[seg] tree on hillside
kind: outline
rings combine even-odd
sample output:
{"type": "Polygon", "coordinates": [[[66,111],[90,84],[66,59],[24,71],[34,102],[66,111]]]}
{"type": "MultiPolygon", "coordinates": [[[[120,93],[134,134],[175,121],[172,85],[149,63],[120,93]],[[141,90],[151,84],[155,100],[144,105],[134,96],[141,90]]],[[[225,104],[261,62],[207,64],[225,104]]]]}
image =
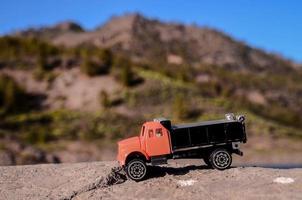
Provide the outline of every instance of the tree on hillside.
{"type": "Polygon", "coordinates": [[[88,75],[89,76],[95,76],[99,74],[98,67],[96,63],[92,60],[92,52],[87,49],[82,49],[81,53],[82,63],[80,68],[82,72],[88,75]]]}
{"type": "Polygon", "coordinates": [[[134,74],[131,67],[132,64],[130,60],[123,57],[120,57],[115,60],[114,68],[114,72],[113,72],[116,78],[125,86],[127,86],[127,87],[132,85],[134,80],[134,74]]]}
{"type": "Polygon", "coordinates": [[[102,49],[99,54],[99,56],[101,72],[106,73],[108,73],[109,72],[112,65],[113,56],[111,51],[108,49],[102,49]]]}
{"type": "Polygon", "coordinates": [[[81,65],[81,71],[89,76],[95,76],[99,74],[97,66],[91,59],[89,56],[84,56],[83,59],[83,61],[81,65]]]}
{"type": "Polygon", "coordinates": [[[98,50],[91,50],[86,49],[82,50],[82,60],[81,71],[90,76],[94,76],[102,74],[107,74],[110,70],[112,63],[112,55],[111,51],[107,49],[103,50],[104,49],[98,50]]]}
{"type": "Polygon", "coordinates": [[[133,78],[133,73],[131,69],[131,65],[130,67],[129,63],[124,63],[126,64],[122,65],[121,72],[121,79],[122,83],[126,86],[130,86],[132,82],[133,78]]]}
{"type": "Polygon", "coordinates": [[[100,103],[103,108],[107,108],[110,107],[111,103],[107,92],[104,90],[102,90],[99,94],[100,103]]]}
{"type": "Polygon", "coordinates": [[[182,94],[178,94],[174,97],[173,106],[173,111],[175,118],[182,120],[182,119],[186,119],[188,116],[189,111],[185,100],[185,96],[182,94]]]}
{"type": "Polygon", "coordinates": [[[49,70],[47,64],[47,57],[43,51],[42,51],[40,52],[39,52],[37,60],[37,66],[38,70],[42,71],[46,71],[49,70]]]}
{"type": "Polygon", "coordinates": [[[22,88],[11,78],[7,76],[1,74],[0,79],[0,103],[1,113],[16,112],[21,110],[19,110],[24,104],[25,94],[22,88]]]}

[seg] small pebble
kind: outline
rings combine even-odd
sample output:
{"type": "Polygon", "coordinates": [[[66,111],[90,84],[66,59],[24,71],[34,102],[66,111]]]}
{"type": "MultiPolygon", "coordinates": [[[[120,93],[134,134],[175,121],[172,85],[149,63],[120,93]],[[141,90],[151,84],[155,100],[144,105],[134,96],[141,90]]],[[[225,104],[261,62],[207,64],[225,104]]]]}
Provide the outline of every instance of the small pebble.
{"type": "Polygon", "coordinates": [[[273,182],[278,183],[285,184],[289,184],[294,182],[294,179],[289,177],[277,177],[279,178],[275,178],[273,182]]]}
{"type": "Polygon", "coordinates": [[[179,185],[183,187],[187,186],[191,186],[196,182],[198,181],[191,179],[188,180],[180,180],[176,183],[179,185]]]}

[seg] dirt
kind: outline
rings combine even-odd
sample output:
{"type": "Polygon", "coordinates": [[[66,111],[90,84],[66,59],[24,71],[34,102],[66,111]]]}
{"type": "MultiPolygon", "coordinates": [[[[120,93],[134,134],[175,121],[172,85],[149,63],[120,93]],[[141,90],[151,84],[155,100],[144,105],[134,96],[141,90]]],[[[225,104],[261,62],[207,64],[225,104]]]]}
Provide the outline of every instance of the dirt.
{"type": "Polygon", "coordinates": [[[106,180],[106,178],[110,173],[115,164],[114,162],[93,162],[89,163],[65,164],[55,164],[33,165],[22,166],[2,167],[0,169],[0,199],[71,199],[81,193],[100,187],[106,180]]]}
{"type": "Polygon", "coordinates": [[[113,161],[96,162],[71,164],[55,164],[0,167],[0,199],[205,199],[302,199],[302,169],[276,169],[253,167],[234,167],[224,171],[219,171],[210,169],[203,165],[196,165],[172,162],[165,166],[151,167],[148,180],[140,182],[136,182],[126,179],[125,173],[119,169],[117,163],[113,161]]]}

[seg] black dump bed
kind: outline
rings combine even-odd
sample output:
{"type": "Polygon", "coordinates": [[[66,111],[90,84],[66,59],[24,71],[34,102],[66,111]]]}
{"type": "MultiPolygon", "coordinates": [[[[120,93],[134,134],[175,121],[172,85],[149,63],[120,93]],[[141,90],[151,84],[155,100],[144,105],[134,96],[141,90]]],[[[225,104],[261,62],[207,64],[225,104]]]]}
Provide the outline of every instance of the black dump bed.
{"type": "Polygon", "coordinates": [[[185,148],[200,146],[212,145],[224,143],[239,142],[246,142],[246,138],[245,127],[244,123],[234,120],[219,120],[215,121],[210,121],[198,123],[178,125],[172,126],[170,130],[171,136],[171,141],[172,149],[175,150],[185,148]]]}

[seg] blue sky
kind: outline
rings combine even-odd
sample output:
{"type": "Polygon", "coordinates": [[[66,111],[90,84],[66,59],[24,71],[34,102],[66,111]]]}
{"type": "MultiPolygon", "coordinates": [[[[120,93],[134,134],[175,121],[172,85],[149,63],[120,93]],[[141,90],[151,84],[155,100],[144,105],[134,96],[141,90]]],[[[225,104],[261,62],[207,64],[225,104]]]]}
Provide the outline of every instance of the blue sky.
{"type": "Polygon", "coordinates": [[[51,25],[58,22],[66,20],[73,20],[80,23],[85,28],[92,29],[102,24],[113,15],[121,15],[125,13],[138,12],[146,16],[163,20],[190,24],[194,23],[203,26],[209,26],[223,31],[240,40],[244,41],[253,46],[262,48],[268,51],[278,53],[298,62],[302,62],[302,1],[294,0],[289,1],[281,0],[213,0],[209,1],[197,0],[100,0],[28,0],[24,1],[20,0],[1,0],[0,25],[0,34],[3,34],[33,26],[51,25]]]}

